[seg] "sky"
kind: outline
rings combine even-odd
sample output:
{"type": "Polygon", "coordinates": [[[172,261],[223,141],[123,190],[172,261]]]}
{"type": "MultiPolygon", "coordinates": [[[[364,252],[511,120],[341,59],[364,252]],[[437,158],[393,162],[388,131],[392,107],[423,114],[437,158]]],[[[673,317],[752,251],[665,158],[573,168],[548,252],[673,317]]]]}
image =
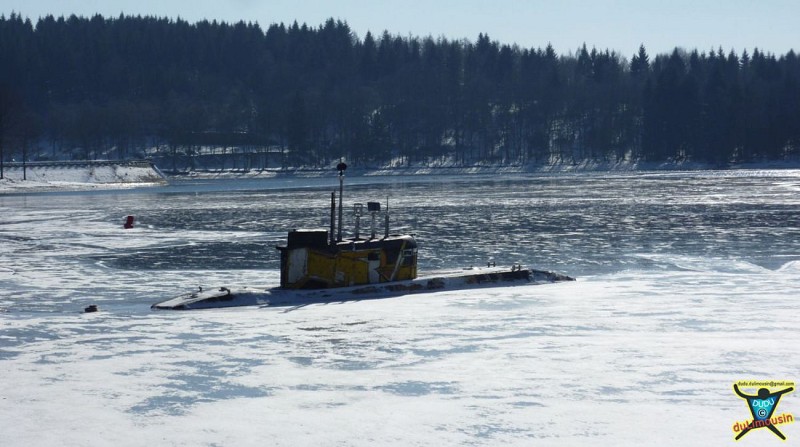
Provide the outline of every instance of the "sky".
{"type": "Polygon", "coordinates": [[[367,31],[379,36],[385,30],[395,35],[475,40],[480,32],[503,44],[516,44],[524,48],[544,48],[549,42],[559,54],[574,53],[582,44],[602,50],[608,49],[630,58],[643,43],[650,54],[670,53],[675,47],[705,51],[721,48],[726,52],[758,49],[778,55],[800,50],[800,1],[795,0],[531,0],[178,0],[3,0],[0,12],[7,16],[15,12],[34,21],[48,14],[90,16],[98,13],[104,16],[139,15],[179,18],[192,22],[205,20],[258,22],[265,30],[272,23],[304,23],[316,27],[329,18],[340,19],[348,23],[359,38],[363,38],[367,31]]]}

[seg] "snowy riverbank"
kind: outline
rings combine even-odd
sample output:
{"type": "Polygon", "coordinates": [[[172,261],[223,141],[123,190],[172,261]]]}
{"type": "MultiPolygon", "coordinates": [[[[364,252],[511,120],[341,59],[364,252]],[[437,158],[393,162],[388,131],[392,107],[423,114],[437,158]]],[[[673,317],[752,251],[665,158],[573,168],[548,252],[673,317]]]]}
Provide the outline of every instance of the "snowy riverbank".
{"type": "MultiPolygon", "coordinates": [[[[542,164],[481,164],[463,165],[448,158],[425,163],[392,163],[381,166],[372,166],[351,164],[347,171],[347,176],[398,176],[421,175],[467,175],[544,174],[599,172],[637,172],[670,171],[731,170],[800,169],[800,160],[792,161],[745,163],[719,165],[689,162],[648,162],[636,161],[604,162],[588,161],[577,163],[565,162],[542,164]]],[[[319,167],[302,166],[282,169],[245,170],[191,171],[169,177],[177,179],[237,179],[266,178],[284,175],[303,177],[311,177],[326,176],[335,171],[335,162],[329,166],[319,167]]]]}
{"type": "Polygon", "coordinates": [[[4,170],[4,178],[0,180],[0,194],[12,192],[38,192],[56,190],[107,189],[162,185],[166,183],[166,179],[156,166],[148,162],[65,162],[61,163],[33,163],[24,168],[18,165],[6,166],[4,170]]]}
{"type": "MultiPolygon", "coordinates": [[[[168,180],[249,179],[271,178],[281,176],[306,178],[328,176],[335,171],[335,165],[323,167],[297,167],[256,170],[191,171],[184,173],[164,175],[155,165],[144,162],[85,162],[74,162],[57,166],[33,164],[27,167],[27,179],[23,180],[22,167],[5,167],[5,179],[0,179],[0,194],[68,190],[111,189],[164,185],[168,180]]],[[[351,177],[358,176],[474,175],[547,174],[564,174],[594,172],[630,172],[722,170],[761,170],[800,169],[800,161],[763,162],[719,165],[688,162],[642,162],[636,161],[535,164],[476,164],[466,166],[449,158],[426,163],[392,163],[380,166],[351,165],[346,174],[351,177]]]]}

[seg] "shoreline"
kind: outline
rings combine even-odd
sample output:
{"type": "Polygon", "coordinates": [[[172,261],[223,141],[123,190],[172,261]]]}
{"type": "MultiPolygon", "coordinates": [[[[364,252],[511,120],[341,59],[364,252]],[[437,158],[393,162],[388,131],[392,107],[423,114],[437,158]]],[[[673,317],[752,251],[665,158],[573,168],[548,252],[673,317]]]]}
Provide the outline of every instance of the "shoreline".
{"type": "MultiPolygon", "coordinates": [[[[349,166],[347,171],[349,175],[369,176],[459,174],[532,173],[615,172],[701,171],[706,170],[720,171],[739,170],[761,170],[800,169],[800,160],[792,161],[742,163],[732,164],[717,164],[686,162],[682,163],[666,162],[597,162],[534,164],[485,164],[461,165],[448,161],[424,164],[372,166],[349,166]]],[[[282,168],[269,168],[261,170],[195,170],[177,173],[166,173],[171,178],[226,177],[255,177],[285,175],[311,175],[335,171],[335,162],[328,166],[316,167],[305,166],[282,168]]]]}
{"type": "Polygon", "coordinates": [[[27,180],[0,179],[0,195],[15,194],[58,192],[75,192],[97,190],[120,190],[147,187],[163,186],[166,182],[125,182],[103,183],[77,182],[53,181],[47,182],[27,180]]]}
{"type": "MultiPolygon", "coordinates": [[[[547,164],[537,165],[482,165],[460,166],[449,162],[406,166],[362,166],[350,167],[346,174],[350,176],[408,176],[453,175],[553,174],[602,173],[631,173],[717,171],[800,170],[800,161],[784,161],[715,165],[704,163],[664,163],[642,162],[602,163],[596,162],[547,164]]],[[[7,176],[16,169],[7,169],[5,178],[0,180],[0,195],[51,192],[127,189],[161,186],[172,181],[262,179],[283,176],[303,178],[323,177],[335,171],[335,167],[304,167],[249,170],[191,171],[183,173],[166,173],[153,166],[159,178],[155,180],[152,175],[126,177],[112,176],[105,177],[89,175],[75,182],[73,168],[49,168],[47,179],[24,180],[7,176]]]]}
{"type": "Polygon", "coordinates": [[[3,179],[0,179],[0,194],[9,193],[30,193],[60,191],[77,191],[103,189],[128,189],[137,187],[161,185],[169,183],[166,177],[151,161],[135,160],[126,161],[116,160],[101,161],[37,162],[21,166],[17,164],[7,165],[3,171],[3,179]]]}

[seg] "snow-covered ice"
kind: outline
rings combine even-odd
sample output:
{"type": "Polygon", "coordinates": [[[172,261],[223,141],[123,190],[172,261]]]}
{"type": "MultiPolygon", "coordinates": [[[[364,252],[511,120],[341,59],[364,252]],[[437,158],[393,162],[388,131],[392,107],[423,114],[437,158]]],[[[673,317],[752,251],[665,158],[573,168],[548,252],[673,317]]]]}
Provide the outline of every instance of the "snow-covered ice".
{"type": "MultiPolygon", "coordinates": [[[[226,182],[126,191],[0,197],[0,445],[592,445],[720,445],[733,442],[733,424],[750,416],[745,403],[733,393],[732,383],[745,379],[798,379],[800,369],[797,286],[800,275],[800,171],[758,172],[521,176],[504,179],[354,179],[345,201],[390,198],[394,226],[418,233],[422,270],[482,263],[488,257],[558,270],[579,278],[573,283],[414,295],[402,298],[284,308],[243,308],[190,312],[151,312],[148,305],[198,284],[270,284],[278,281],[276,244],[295,226],[325,225],[328,187],[315,178],[306,185],[275,179],[250,182],[248,191],[226,182]],[[136,214],[136,229],[122,231],[122,216],[136,214]],[[80,313],[90,302],[100,305],[100,313],[80,313]]],[[[740,442],[764,444],[780,442],[770,431],[754,430],[740,442]]],[[[800,398],[793,392],[781,399],[779,411],[800,414],[800,398]]],[[[800,439],[797,423],[779,426],[791,443],[800,439]]]]}

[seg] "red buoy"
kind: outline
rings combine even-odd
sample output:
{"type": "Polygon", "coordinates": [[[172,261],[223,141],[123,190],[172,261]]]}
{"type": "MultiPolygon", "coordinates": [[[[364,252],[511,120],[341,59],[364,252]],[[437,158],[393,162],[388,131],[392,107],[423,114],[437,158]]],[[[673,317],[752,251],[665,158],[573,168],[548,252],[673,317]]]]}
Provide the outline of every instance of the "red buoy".
{"type": "Polygon", "coordinates": [[[126,218],[126,220],[124,226],[125,229],[132,229],[134,226],[134,219],[135,219],[133,215],[128,215],[126,218]]]}

